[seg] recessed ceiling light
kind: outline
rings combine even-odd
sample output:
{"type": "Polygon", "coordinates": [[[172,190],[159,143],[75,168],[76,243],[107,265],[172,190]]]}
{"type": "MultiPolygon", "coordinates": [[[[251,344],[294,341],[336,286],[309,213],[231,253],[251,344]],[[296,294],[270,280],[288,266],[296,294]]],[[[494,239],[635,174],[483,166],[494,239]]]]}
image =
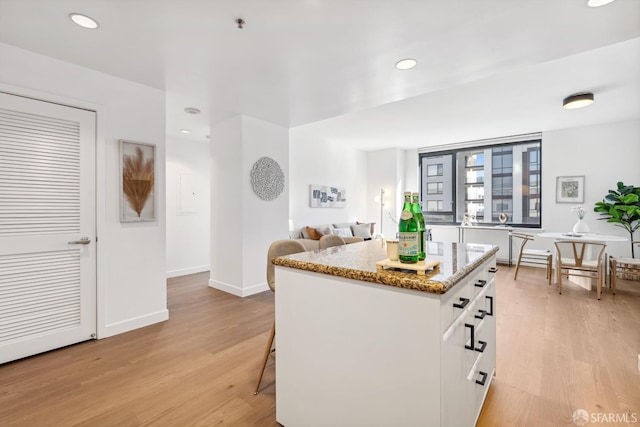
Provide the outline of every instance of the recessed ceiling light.
{"type": "Polygon", "coordinates": [[[576,109],[585,107],[593,104],[594,100],[594,93],[584,92],[586,93],[580,93],[576,94],[566,97],[563,101],[563,107],[566,109],[576,109]]]}
{"type": "Polygon", "coordinates": [[[88,16],[76,13],[71,13],[69,16],[72,21],[78,25],[84,28],[92,29],[96,29],[100,26],[97,21],[88,16]]]}
{"type": "Polygon", "coordinates": [[[395,67],[400,70],[408,70],[413,68],[417,65],[417,61],[414,59],[410,58],[406,58],[396,62],[395,67]]]}
{"type": "Polygon", "coordinates": [[[184,134],[189,134],[190,132],[190,130],[186,129],[181,129],[180,132],[184,134]]]}
{"type": "Polygon", "coordinates": [[[593,8],[603,6],[613,2],[615,0],[588,0],[587,3],[588,6],[593,8]]]}
{"type": "Polygon", "coordinates": [[[201,111],[197,108],[193,107],[187,107],[183,110],[188,114],[192,114],[193,115],[200,114],[201,111]]]}

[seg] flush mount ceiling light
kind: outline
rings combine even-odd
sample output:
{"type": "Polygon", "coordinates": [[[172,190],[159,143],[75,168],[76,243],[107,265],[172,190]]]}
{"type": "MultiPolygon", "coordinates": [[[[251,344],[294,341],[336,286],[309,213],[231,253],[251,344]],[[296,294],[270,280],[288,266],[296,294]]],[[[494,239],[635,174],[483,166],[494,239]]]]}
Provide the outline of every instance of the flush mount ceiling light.
{"type": "Polygon", "coordinates": [[[410,58],[406,58],[396,62],[395,67],[400,70],[408,70],[413,68],[417,65],[417,61],[414,59],[410,58]]]}
{"type": "Polygon", "coordinates": [[[593,8],[603,6],[613,2],[615,0],[588,0],[587,3],[588,6],[593,8]]]}
{"type": "Polygon", "coordinates": [[[188,114],[192,114],[193,115],[200,114],[201,111],[197,108],[193,107],[187,107],[183,110],[188,114]]]}
{"type": "Polygon", "coordinates": [[[99,26],[98,22],[92,18],[88,16],[76,13],[72,13],[68,16],[73,22],[80,26],[84,28],[91,29],[97,29],[99,26]]]}
{"type": "Polygon", "coordinates": [[[586,93],[580,93],[571,95],[567,97],[563,100],[563,107],[566,109],[576,109],[585,107],[591,105],[594,101],[594,93],[584,92],[586,93]]]}
{"type": "Polygon", "coordinates": [[[181,129],[180,132],[184,134],[189,134],[190,132],[190,130],[186,129],[181,129]]]}

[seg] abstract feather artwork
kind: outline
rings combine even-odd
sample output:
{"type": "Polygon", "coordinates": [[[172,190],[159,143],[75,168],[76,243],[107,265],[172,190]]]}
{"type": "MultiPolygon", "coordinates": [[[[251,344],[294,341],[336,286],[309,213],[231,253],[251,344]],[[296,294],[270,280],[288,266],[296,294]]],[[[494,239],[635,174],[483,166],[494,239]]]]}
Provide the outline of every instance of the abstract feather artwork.
{"type": "Polygon", "coordinates": [[[151,221],[155,220],[155,199],[154,195],[155,173],[155,145],[120,140],[121,164],[121,222],[128,222],[151,221]]]}

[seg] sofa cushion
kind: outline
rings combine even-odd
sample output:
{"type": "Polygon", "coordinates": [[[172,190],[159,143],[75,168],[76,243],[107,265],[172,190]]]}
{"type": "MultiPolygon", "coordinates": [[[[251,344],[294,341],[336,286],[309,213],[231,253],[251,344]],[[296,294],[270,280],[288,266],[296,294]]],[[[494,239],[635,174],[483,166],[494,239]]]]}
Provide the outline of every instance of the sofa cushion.
{"type": "Polygon", "coordinates": [[[364,241],[366,240],[360,237],[345,237],[343,238],[346,244],[359,243],[364,241]]]}
{"type": "Polygon", "coordinates": [[[351,229],[353,233],[353,236],[357,237],[361,237],[365,239],[371,239],[372,237],[370,230],[370,224],[366,224],[365,223],[361,224],[353,225],[352,224],[351,229]]]}
{"type": "Polygon", "coordinates": [[[316,228],[308,227],[308,225],[305,229],[306,232],[310,239],[315,240],[319,240],[322,235],[316,228]]]}

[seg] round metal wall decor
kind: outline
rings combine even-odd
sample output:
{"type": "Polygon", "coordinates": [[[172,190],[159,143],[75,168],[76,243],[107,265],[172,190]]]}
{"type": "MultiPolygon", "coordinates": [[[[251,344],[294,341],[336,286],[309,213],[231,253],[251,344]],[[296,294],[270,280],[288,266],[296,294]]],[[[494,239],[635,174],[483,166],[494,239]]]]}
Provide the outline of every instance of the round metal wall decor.
{"type": "Polygon", "coordinates": [[[284,174],[279,165],[274,159],[267,157],[262,157],[254,163],[251,172],[251,181],[253,189],[256,195],[262,199],[268,201],[276,199],[281,194],[284,189],[284,174]]]}

